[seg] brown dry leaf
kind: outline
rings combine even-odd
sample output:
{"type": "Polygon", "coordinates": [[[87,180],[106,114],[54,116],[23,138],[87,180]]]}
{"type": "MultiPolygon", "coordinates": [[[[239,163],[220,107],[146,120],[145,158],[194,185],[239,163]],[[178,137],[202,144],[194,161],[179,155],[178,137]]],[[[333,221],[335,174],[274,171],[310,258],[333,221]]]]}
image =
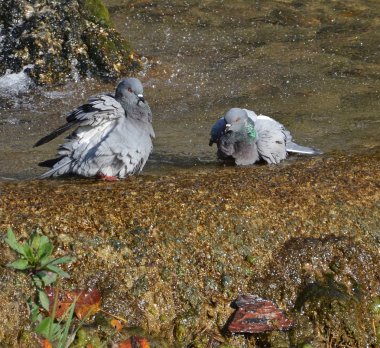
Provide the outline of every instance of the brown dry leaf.
{"type": "Polygon", "coordinates": [[[119,332],[123,329],[123,325],[120,320],[114,319],[113,318],[110,322],[110,323],[112,326],[113,327],[119,332]]]}
{"type": "Polygon", "coordinates": [[[128,339],[124,341],[118,343],[117,347],[120,348],[150,348],[150,345],[147,339],[143,337],[133,336],[128,339]]]}
{"type": "MultiPolygon", "coordinates": [[[[100,292],[96,289],[90,289],[88,290],[76,290],[59,293],[57,303],[56,309],[55,318],[61,318],[68,309],[74,302],[76,300],[75,308],[74,310],[76,315],[79,319],[83,319],[91,310],[91,314],[94,314],[100,310],[100,306],[101,298],[100,292]]],[[[46,292],[48,296],[50,304],[49,307],[49,314],[52,315],[52,312],[56,295],[55,289],[51,287],[47,287],[46,292]]]]}

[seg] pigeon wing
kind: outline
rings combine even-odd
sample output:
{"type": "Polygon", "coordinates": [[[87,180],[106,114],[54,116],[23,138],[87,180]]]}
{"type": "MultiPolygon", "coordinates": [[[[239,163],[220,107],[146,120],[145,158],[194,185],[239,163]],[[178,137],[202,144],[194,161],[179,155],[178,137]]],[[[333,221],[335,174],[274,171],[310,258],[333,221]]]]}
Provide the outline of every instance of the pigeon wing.
{"type": "Polygon", "coordinates": [[[265,120],[270,121],[277,123],[277,125],[285,135],[286,151],[289,153],[295,153],[313,155],[322,154],[323,152],[317,149],[309,147],[299,145],[294,142],[292,136],[288,130],[280,123],[269,117],[264,115],[260,115],[256,118],[261,121],[265,120]]]}
{"type": "Polygon", "coordinates": [[[125,115],[124,109],[118,101],[112,95],[98,95],[96,96],[90,97],[87,103],[73,110],[66,118],[67,123],[63,125],[38,141],[34,146],[35,147],[42,145],[50,141],[66,131],[76,125],[85,126],[96,127],[119,118],[125,115]]]}
{"type": "Polygon", "coordinates": [[[286,146],[287,137],[291,135],[283,126],[276,121],[268,117],[262,118],[259,116],[256,122],[257,140],[257,149],[260,157],[270,164],[276,164],[287,157],[286,146]]]}

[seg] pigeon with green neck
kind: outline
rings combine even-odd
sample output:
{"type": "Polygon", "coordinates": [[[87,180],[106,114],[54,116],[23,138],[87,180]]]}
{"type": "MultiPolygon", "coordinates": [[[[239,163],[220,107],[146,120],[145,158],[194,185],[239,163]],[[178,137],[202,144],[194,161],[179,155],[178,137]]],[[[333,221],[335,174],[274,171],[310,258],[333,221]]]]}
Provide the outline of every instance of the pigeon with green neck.
{"type": "Polygon", "coordinates": [[[322,154],[319,150],[312,148],[299,145],[293,142],[290,132],[281,124],[275,120],[267,116],[261,115],[257,116],[253,111],[239,108],[232,108],[212,126],[209,145],[216,143],[218,148],[217,157],[223,160],[233,159],[236,165],[250,165],[262,160],[270,164],[278,164],[287,157],[289,153],[296,153],[312,155],[322,154]]]}

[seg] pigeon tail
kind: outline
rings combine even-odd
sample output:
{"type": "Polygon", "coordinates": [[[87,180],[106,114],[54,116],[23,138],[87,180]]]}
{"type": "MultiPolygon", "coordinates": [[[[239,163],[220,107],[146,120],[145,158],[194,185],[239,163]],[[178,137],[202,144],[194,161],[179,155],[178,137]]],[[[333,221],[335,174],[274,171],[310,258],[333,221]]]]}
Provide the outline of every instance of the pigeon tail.
{"type": "Polygon", "coordinates": [[[43,161],[37,164],[40,166],[43,167],[47,167],[51,168],[57,163],[65,157],[66,156],[62,156],[60,157],[43,161]]]}
{"type": "Polygon", "coordinates": [[[66,157],[64,157],[60,162],[55,164],[54,167],[45,173],[44,173],[37,178],[42,179],[44,179],[52,177],[57,176],[68,174],[70,173],[70,166],[74,160],[66,157]]]}
{"type": "Polygon", "coordinates": [[[308,147],[299,145],[293,142],[287,142],[286,145],[286,151],[289,153],[295,153],[311,155],[319,155],[324,153],[318,149],[308,147]]]}
{"type": "Polygon", "coordinates": [[[44,137],[35,143],[33,147],[37,147],[42,145],[54,139],[67,130],[71,128],[74,124],[79,123],[77,122],[70,122],[60,127],[44,137]]]}

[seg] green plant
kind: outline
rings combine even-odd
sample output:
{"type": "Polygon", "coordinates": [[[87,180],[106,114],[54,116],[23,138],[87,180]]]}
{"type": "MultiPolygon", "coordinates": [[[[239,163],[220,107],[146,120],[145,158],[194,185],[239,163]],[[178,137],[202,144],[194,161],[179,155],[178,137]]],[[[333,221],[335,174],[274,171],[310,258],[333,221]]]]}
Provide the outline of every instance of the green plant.
{"type": "Polygon", "coordinates": [[[36,333],[44,337],[51,343],[53,347],[58,348],[65,348],[69,347],[74,340],[78,331],[82,326],[85,321],[92,313],[91,309],[74,328],[73,323],[75,307],[77,302],[77,297],[74,301],[67,309],[60,319],[57,321],[55,321],[56,314],[56,310],[58,303],[58,291],[54,301],[51,315],[43,319],[37,327],[36,329],[36,333]]]}
{"type": "Polygon", "coordinates": [[[91,303],[81,304],[86,309],[82,309],[86,314],[79,321],[75,319],[76,307],[81,301],[80,297],[81,291],[73,299],[69,299],[70,304],[64,312],[58,310],[63,303],[59,300],[59,288],[55,290],[54,302],[51,304],[51,300],[46,292],[49,288],[47,286],[57,281],[61,277],[68,278],[69,274],[61,269],[59,265],[71,262],[75,259],[71,257],[67,256],[56,258],[52,257],[53,249],[53,245],[46,236],[42,235],[36,231],[32,233],[28,239],[23,243],[18,242],[12,230],[8,229],[5,241],[17,254],[18,258],[6,266],[30,275],[32,284],[36,291],[36,298],[29,298],[27,302],[30,310],[31,321],[36,324],[36,333],[45,338],[48,342],[49,346],[56,348],[67,348],[73,343],[78,331],[86,320],[95,312],[99,310],[100,294],[91,303]]]}
{"type": "Polygon", "coordinates": [[[36,329],[36,333],[44,337],[52,344],[54,344],[54,347],[60,348],[64,348],[69,346],[73,341],[76,334],[77,329],[69,335],[69,331],[73,320],[76,301],[73,302],[59,321],[55,323],[55,311],[56,313],[58,294],[55,299],[52,311],[52,315],[45,318],[40,322],[36,329]],[[65,319],[65,322],[62,321],[65,319]]]}
{"type": "MultiPolygon", "coordinates": [[[[34,231],[29,238],[22,244],[18,242],[12,230],[9,227],[5,241],[18,255],[18,259],[6,265],[14,269],[27,272],[31,275],[32,285],[36,288],[40,305],[46,310],[49,311],[49,301],[44,289],[48,285],[56,281],[58,276],[69,278],[69,274],[62,270],[58,265],[72,262],[74,258],[67,256],[56,258],[52,257],[53,249],[53,245],[46,236],[41,235],[34,231]]],[[[37,304],[30,299],[28,302],[32,316],[32,321],[36,321],[38,318],[39,308],[37,304]]]]}

